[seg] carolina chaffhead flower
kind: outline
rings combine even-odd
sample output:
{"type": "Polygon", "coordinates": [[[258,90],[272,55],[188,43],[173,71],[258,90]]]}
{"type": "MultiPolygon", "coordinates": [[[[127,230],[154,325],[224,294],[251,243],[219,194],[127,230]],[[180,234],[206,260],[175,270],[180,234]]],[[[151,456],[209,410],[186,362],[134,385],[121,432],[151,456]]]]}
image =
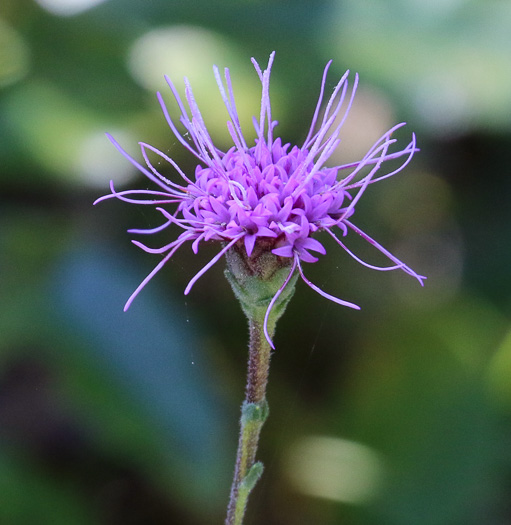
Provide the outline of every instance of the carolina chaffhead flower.
{"type": "Polygon", "coordinates": [[[289,266],[289,273],[271,300],[266,313],[265,324],[273,306],[296,272],[308,286],[326,298],[344,306],[359,309],[357,305],[333,296],[317,287],[304,275],[303,264],[319,261],[315,254],[326,254],[325,246],[315,236],[324,231],[347,253],[362,265],[375,270],[386,271],[399,269],[416,278],[422,285],[425,278],[412,270],[352,222],[356,205],[369,185],[395,175],[407,165],[417,150],[415,134],[407,146],[397,151],[389,151],[396,141],[391,135],[405,123],[397,124],[378,139],[360,161],[327,168],[326,163],[341,141],[340,134],[353,102],[358,82],[357,74],[349,92],[348,70],[336,85],[322,113],[326,80],[331,61],[324,68],[319,97],[308,133],[301,146],[292,146],[273,134],[278,122],[273,120],[269,93],[270,75],[275,53],[271,53],[266,70],[262,71],[256,60],[251,59],[262,85],[260,116],[252,119],[257,137],[254,145],[247,144],[239,121],[229,69],[224,70],[225,85],[217,67],[212,68],[229,117],[226,125],[234,145],[227,151],[218,150],[211,138],[188,81],[184,79],[187,108],[170,79],[165,77],[181,113],[180,122],[185,131],[181,133],[168,112],[160,92],[157,96],[169,127],[177,139],[198,161],[193,175],[187,175],[167,154],[144,142],[139,143],[145,167],[132,157],[107,133],[108,138],[126,159],[160,189],[117,191],[111,181],[111,193],[100,198],[96,202],[114,197],[125,202],[153,206],[162,214],[163,224],[150,229],[128,229],[132,234],[153,234],[174,226],[183,231],[176,239],[159,248],[151,248],[137,240],[131,241],[146,252],[164,256],[129,298],[124,309],[128,309],[133,300],[154,275],[163,267],[181,246],[190,242],[193,252],[198,253],[200,242],[219,242],[220,250],[189,282],[184,293],[188,294],[195,282],[224,255],[233,248],[243,250],[248,259],[261,250],[272,253],[289,266]],[[392,264],[382,267],[366,263],[348,248],[344,240],[350,231],[359,235],[388,258],[392,264]],[[182,180],[175,182],[162,175],[150,160],[148,152],[169,164],[182,180]],[[383,162],[402,158],[401,166],[383,175],[380,171],[383,162]]]}

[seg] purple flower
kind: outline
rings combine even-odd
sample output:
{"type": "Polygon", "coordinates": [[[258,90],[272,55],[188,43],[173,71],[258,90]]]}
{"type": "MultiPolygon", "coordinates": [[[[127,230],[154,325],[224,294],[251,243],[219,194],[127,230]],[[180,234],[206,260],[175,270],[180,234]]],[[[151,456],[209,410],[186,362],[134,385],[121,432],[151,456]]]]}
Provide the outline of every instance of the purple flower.
{"type": "Polygon", "coordinates": [[[250,258],[258,244],[279,257],[289,259],[289,274],[269,304],[265,323],[274,304],[297,270],[307,285],[323,296],[339,304],[358,309],[357,305],[332,296],[320,289],[305,277],[302,262],[317,262],[317,254],[325,255],[326,249],[314,235],[324,230],[353,258],[368,268],[383,271],[400,269],[417,279],[422,285],[425,277],[419,275],[352,223],[356,205],[369,185],[392,176],[404,168],[417,150],[415,136],[405,148],[394,152],[388,151],[396,141],[391,134],[405,123],[396,125],[383,135],[358,162],[327,168],[325,164],[340,142],[339,135],[353,102],[358,82],[357,74],[348,94],[348,70],[335,87],[321,116],[327,74],[331,61],[326,65],[322,79],[319,97],[308,134],[301,146],[292,146],[273,136],[278,121],[272,119],[269,91],[270,73],[275,53],[271,53],[267,68],[263,71],[255,59],[251,59],[263,87],[259,119],[252,119],[257,136],[254,145],[247,145],[240,125],[229,70],[224,71],[225,85],[218,68],[214,67],[214,74],[230,119],[226,124],[234,144],[227,152],[220,151],[213,143],[196,102],[189,82],[185,78],[186,107],[170,79],[165,77],[181,112],[180,121],[186,132],[181,133],[169,115],[161,95],[157,95],[169,127],[180,142],[197,160],[194,177],[190,177],[165,153],[145,143],[139,143],[146,167],[135,160],[108,134],[111,141],[127,160],[160,188],[156,190],[136,190],[116,191],[111,181],[111,194],[99,198],[96,202],[114,197],[126,202],[154,206],[162,215],[164,222],[158,227],[144,230],[134,229],[128,232],[138,234],[153,234],[174,225],[183,230],[176,239],[160,248],[151,248],[138,241],[132,242],[146,252],[163,255],[162,259],[128,299],[125,310],[146,284],[165,264],[184,243],[191,242],[192,250],[197,254],[201,241],[219,241],[222,248],[189,282],[184,293],[188,294],[196,281],[235,245],[243,247],[250,258]],[[391,261],[391,265],[384,267],[374,266],[363,261],[348,248],[342,239],[351,230],[371,244],[391,261]],[[182,179],[179,183],[169,180],[158,172],[148,155],[149,151],[170,165],[182,179]],[[398,168],[388,173],[379,174],[382,162],[399,158],[404,159],[398,168]]]}

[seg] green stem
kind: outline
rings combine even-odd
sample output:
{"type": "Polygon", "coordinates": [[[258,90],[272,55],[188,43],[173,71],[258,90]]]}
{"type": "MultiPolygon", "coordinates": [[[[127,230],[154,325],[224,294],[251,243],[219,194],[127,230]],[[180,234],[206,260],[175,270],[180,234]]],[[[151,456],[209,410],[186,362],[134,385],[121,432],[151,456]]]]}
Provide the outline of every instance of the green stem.
{"type": "Polygon", "coordinates": [[[248,498],[262,473],[263,465],[255,460],[261,429],[268,415],[268,406],[266,400],[266,391],[271,353],[271,348],[264,334],[264,322],[267,310],[273,299],[277,294],[277,299],[267,319],[267,331],[269,336],[273,337],[277,321],[281,316],[293,294],[297,275],[293,275],[294,269],[289,259],[276,256],[271,252],[272,244],[267,245],[263,242],[255,245],[254,251],[249,258],[243,246],[235,246],[226,253],[227,267],[225,274],[248,320],[250,333],[247,383],[240,424],[240,434],[234,475],[225,525],[242,525],[248,498]]]}
{"type": "MultiPolygon", "coordinates": [[[[268,406],[266,400],[266,388],[268,379],[271,349],[264,335],[263,328],[263,317],[254,315],[249,318],[249,328],[250,334],[247,382],[240,424],[240,432],[234,477],[231,489],[229,505],[225,525],[242,525],[244,515],[248,497],[262,473],[263,467],[262,463],[255,461],[260,432],[263,425],[268,415],[268,406]]],[[[273,326],[271,331],[275,331],[273,326]]]]}

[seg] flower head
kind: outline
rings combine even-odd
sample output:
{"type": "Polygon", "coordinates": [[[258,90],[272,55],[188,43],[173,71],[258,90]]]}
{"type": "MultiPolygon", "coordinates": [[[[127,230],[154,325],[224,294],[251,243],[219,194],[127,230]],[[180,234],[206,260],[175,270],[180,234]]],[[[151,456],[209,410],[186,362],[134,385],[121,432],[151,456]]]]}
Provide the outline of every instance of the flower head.
{"type": "Polygon", "coordinates": [[[153,234],[174,225],[183,231],[176,239],[160,248],[151,248],[138,241],[132,242],[147,252],[163,255],[160,262],[138,287],[126,303],[125,311],[139,292],[184,243],[191,242],[192,251],[197,254],[201,241],[219,241],[222,249],[190,280],[184,292],[188,294],[195,282],[229,250],[243,249],[248,260],[262,249],[273,254],[290,267],[288,275],[268,305],[265,322],[280,295],[297,271],[306,284],[324,297],[342,305],[358,309],[357,305],[332,296],[319,288],[305,277],[302,264],[316,262],[319,254],[324,255],[327,250],[314,234],[325,231],[353,258],[368,268],[383,271],[401,269],[421,282],[426,278],[416,273],[351,222],[357,203],[369,185],[392,176],[404,168],[417,150],[415,136],[405,148],[393,152],[389,150],[396,141],[391,134],[405,123],[396,125],[380,137],[360,161],[333,167],[324,165],[340,142],[340,132],[352,105],[358,82],[357,74],[350,92],[347,71],[336,85],[320,117],[327,75],[331,62],[326,65],[322,79],[319,97],[308,134],[301,146],[292,146],[273,135],[278,122],[273,120],[269,92],[270,74],[275,52],[272,53],[264,72],[253,58],[252,62],[262,84],[260,115],[253,122],[257,137],[254,145],[248,145],[242,131],[236,107],[230,74],[226,67],[223,80],[218,69],[214,66],[214,74],[229,116],[227,127],[234,144],[226,153],[215,147],[198,107],[189,82],[185,79],[186,107],[170,79],[165,77],[181,112],[180,122],[190,139],[186,140],[170,116],[160,94],[157,95],[169,127],[179,141],[198,160],[194,176],[190,177],[165,153],[143,142],[139,143],[145,167],[133,158],[108,134],[109,139],[125,158],[160,189],[116,191],[111,181],[111,192],[95,202],[114,197],[126,202],[154,206],[161,213],[164,222],[153,229],[128,231],[137,234],[153,234]],[[387,257],[391,262],[390,266],[378,267],[364,262],[348,248],[342,239],[351,231],[359,235],[387,257]],[[170,165],[182,180],[175,183],[160,174],[149,159],[149,150],[170,165]],[[402,159],[400,167],[382,175],[380,169],[384,161],[402,159]]]}

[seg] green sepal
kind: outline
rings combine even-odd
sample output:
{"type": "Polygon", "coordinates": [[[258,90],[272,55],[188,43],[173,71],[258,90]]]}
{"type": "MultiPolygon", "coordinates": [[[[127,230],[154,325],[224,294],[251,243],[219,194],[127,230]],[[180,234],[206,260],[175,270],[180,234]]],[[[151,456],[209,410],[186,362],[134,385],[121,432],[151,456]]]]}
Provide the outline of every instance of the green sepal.
{"type": "MultiPolygon", "coordinates": [[[[291,269],[291,261],[286,258],[278,257],[270,252],[264,252],[255,257],[248,258],[246,254],[237,249],[232,249],[226,255],[228,268],[224,271],[235,295],[238,299],[244,312],[248,319],[263,319],[271,301],[288,276],[291,269]]],[[[283,314],[294,292],[298,274],[294,274],[274,305],[271,312],[268,324],[269,332],[273,332],[276,322],[283,314]]]]}

